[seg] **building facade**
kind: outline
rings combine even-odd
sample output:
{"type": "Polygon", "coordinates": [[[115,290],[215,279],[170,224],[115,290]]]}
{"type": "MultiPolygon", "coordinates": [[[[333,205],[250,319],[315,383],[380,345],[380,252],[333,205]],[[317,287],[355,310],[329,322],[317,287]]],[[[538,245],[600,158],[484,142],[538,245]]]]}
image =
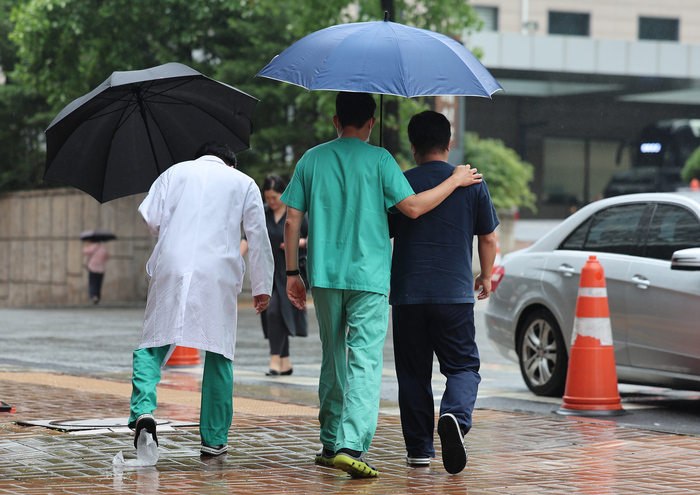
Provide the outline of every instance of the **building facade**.
{"type": "MultiPolygon", "coordinates": [[[[578,208],[601,197],[613,174],[631,168],[635,162],[634,140],[650,125],[662,121],[700,118],[700,2],[693,0],[658,1],[646,0],[477,0],[472,4],[484,21],[483,29],[462,39],[468,48],[483,50],[482,62],[505,88],[491,99],[462,98],[460,110],[464,130],[486,137],[501,139],[535,167],[535,178],[531,187],[538,197],[538,218],[563,218],[578,208]]],[[[533,212],[523,211],[523,216],[534,216],[533,212]]]]}

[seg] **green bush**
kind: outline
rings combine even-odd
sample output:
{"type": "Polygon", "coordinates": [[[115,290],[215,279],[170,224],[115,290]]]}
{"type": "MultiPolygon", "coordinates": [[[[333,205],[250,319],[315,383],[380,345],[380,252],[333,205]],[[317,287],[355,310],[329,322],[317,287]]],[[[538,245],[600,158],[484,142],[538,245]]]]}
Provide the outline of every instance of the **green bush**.
{"type": "Polygon", "coordinates": [[[681,173],[681,178],[684,182],[689,183],[694,178],[700,179],[700,147],[698,147],[690,156],[685,163],[684,167],[681,173]]]}
{"type": "Polygon", "coordinates": [[[476,168],[482,173],[488,185],[493,204],[497,208],[508,209],[516,206],[528,208],[534,212],[536,211],[535,203],[536,197],[529,187],[529,183],[533,178],[534,174],[532,165],[521,160],[515,151],[505,146],[501,140],[493,139],[479,139],[478,135],[473,133],[466,133],[464,143],[464,163],[476,168]]]}

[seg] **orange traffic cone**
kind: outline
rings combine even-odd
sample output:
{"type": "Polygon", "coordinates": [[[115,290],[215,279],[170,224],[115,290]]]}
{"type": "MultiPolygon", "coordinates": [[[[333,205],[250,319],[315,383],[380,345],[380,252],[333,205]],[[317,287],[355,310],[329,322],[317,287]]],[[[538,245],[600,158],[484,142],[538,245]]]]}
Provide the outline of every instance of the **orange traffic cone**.
{"type": "Polygon", "coordinates": [[[605,280],[603,268],[594,256],[590,256],[581,272],[565,391],[562,405],[557,413],[566,415],[599,416],[619,415],[627,413],[622,409],[618,388],[613,345],[605,280]]]}
{"type": "Polygon", "coordinates": [[[174,350],[171,356],[165,366],[188,366],[201,364],[201,362],[198,350],[193,348],[187,347],[177,346],[174,350]]]}
{"type": "Polygon", "coordinates": [[[700,190],[700,180],[696,179],[698,178],[693,178],[690,183],[690,190],[692,191],[696,191],[700,190]]]}

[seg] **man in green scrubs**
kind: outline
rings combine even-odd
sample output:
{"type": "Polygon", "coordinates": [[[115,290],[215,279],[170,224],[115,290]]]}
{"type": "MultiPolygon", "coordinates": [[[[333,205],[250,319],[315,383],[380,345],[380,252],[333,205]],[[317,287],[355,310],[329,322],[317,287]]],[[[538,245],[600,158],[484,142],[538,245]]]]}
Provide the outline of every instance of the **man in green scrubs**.
{"type": "Polygon", "coordinates": [[[371,94],[340,92],[336,100],[336,114],[333,119],[339,138],[307,151],[298,163],[291,181],[280,199],[288,206],[285,234],[288,297],[300,309],[306,308],[306,290],[298,269],[298,247],[300,226],[305,212],[309,214],[308,253],[309,278],[322,344],[322,359],[319,385],[321,440],[323,448],[316,456],[316,463],[340,468],[355,477],[376,477],[379,471],[364,459],[377,426],[383,358],[382,352],[388,324],[391,247],[388,229],[387,212],[392,206],[413,219],[437,206],[457,188],[480,182],[481,176],[467,166],[456,167],[453,175],[436,187],[416,195],[394,159],[386,150],[367,144],[375,119],[376,104],[371,94]]]}

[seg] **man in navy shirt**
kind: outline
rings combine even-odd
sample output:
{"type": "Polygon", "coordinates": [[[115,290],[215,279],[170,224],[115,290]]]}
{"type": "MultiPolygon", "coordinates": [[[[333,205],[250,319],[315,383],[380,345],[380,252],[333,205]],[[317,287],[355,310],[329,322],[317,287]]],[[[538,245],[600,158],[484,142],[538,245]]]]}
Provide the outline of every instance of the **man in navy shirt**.
{"type": "MultiPolygon", "coordinates": [[[[434,210],[414,220],[399,213],[390,215],[390,232],[394,239],[391,279],[390,303],[393,307],[392,313],[394,348],[402,426],[407,452],[407,463],[414,467],[429,466],[431,457],[436,456],[433,444],[434,409],[431,385],[433,353],[438,357],[441,372],[447,377],[446,389],[441,402],[438,432],[441,442],[444,468],[451,474],[459,473],[467,464],[467,454],[463,438],[471,427],[473,409],[480,380],[478,351],[475,341],[474,314],[475,291],[480,289],[477,299],[485,299],[490,296],[492,270],[497,248],[495,229],[499,223],[485,181],[455,191],[434,210]],[[473,236],[477,235],[481,272],[474,283],[471,264],[473,236]]],[[[416,193],[433,187],[449,177],[454,167],[448,163],[451,135],[449,122],[442,114],[428,111],[413,116],[408,127],[408,134],[417,167],[407,171],[405,175],[416,193]]]]}

